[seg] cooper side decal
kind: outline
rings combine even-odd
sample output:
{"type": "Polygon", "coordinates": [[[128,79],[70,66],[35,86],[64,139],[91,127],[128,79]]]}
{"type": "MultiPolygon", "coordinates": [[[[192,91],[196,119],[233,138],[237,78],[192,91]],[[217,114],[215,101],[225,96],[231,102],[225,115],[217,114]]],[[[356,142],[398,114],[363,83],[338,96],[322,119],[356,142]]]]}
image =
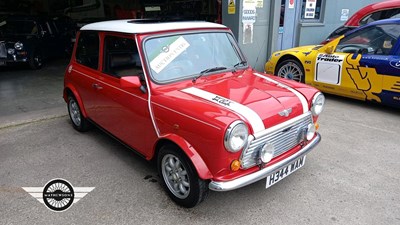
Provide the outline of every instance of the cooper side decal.
{"type": "Polygon", "coordinates": [[[184,89],[181,91],[199,97],[217,104],[221,106],[229,109],[237,113],[243,117],[249,122],[252,127],[254,131],[254,133],[265,130],[265,127],[263,122],[259,115],[254,111],[248,107],[232,100],[223,97],[203,90],[193,87],[189,87],[191,88],[184,89]]]}

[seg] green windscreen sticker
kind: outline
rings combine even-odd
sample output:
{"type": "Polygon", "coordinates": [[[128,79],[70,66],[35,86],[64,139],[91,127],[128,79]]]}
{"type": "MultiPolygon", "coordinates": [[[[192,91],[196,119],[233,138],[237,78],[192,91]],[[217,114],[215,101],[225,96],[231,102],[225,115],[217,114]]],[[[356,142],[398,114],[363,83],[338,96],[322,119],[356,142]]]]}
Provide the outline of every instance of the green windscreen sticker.
{"type": "Polygon", "coordinates": [[[188,48],[191,45],[181,36],[172,42],[171,44],[163,46],[159,53],[157,54],[155,58],[151,60],[150,65],[151,68],[157,73],[161,72],[165,67],[169,65],[172,61],[188,48]]]}

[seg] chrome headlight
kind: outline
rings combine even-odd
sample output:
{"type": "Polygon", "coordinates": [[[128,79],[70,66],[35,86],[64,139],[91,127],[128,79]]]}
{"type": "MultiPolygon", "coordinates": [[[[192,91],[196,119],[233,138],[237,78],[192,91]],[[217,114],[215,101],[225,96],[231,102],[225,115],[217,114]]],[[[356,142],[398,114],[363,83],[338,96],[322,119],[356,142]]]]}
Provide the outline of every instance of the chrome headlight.
{"type": "Polygon", "coordinates": [[[9,48],[8,50],[7,48],[7,53],[11,55],[13,55],[15,53],[15,49],[11,48],[9,48]]]}
{"type": "Polygon", "coordinates": [[[17,42],[14,44],[14,48],[17,50],[22,50],[23,48],[23,43],[19,42],[17,42]]]}
{"type": "Polygon", "coordinates": [[[226,131],[224,138],[224,144],[226,149],[231,152],[237,152],[243,148],[247,142],[248,138],[248,129],[246,125],[243,121],[235,121],[230,125],[226,131]]]}
{"type": "Polygon", "coordinates": [[[323,110],[324,109],[325,99],[324,95],[320,92],[319,92],[313,97],[311,107],[311,111],[314,116],[318,116],[323,110]]]}

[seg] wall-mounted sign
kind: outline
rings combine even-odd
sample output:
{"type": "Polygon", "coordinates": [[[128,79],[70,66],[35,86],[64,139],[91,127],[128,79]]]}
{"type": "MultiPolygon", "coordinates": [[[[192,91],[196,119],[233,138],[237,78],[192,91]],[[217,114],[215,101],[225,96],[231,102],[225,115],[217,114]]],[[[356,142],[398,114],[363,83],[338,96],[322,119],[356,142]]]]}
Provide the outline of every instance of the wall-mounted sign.
{"type": "Polygon", "coordinates": [[[304,14],[304,18],[313,19],[315,18],[316,2],[316,0],[306,0],[306,2],[304,14]]]}
{"type": "Polygon", "coordinates": [[[253,43],[253,30],[254,26],[253,26],[256,21],[256,9],[255,4],[253,7],[249,7],[243,8],[242,20],[243,28],[243,44],[248,44],[253,43]]]}
{"type": "Polygon", "coordinates": [[[265,1],[261,0],[257,0],[256,5],[257,8],[263,8],[263,2],[265,1]]]}
{"type": "Polygon", "coordinates": [[[293,9],[295,5],[295,0],[289,0],[289,4],[288,7],[289,9],[293,9]]]}
{"type": "Polygon", "coordinates": [[[235,2],[237,0],[227,0],[229,1],[228,4],[228,14],[235,14],[236,5],[235,2]]]}
{"type": "Polygon", "coordinates": [[[341,13],[340,21],[347,21],[349,17],[349,9],[343,9],[342,8],[341,13]]]}

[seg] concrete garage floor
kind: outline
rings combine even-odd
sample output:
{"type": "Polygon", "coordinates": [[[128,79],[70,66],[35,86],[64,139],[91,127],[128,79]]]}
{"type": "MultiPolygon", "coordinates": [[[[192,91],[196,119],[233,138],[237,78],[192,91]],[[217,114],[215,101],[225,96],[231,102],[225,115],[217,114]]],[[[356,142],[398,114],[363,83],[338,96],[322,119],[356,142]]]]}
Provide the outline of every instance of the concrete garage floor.
{"type": "Polygon", "coordinates": [[[327,105],[320,119],[322,142],[307,157],[304,167],[270,188],[265,190],[265,180],[237,190],[222,193],[212,192],[202,204],[192,209],[185,209],[177,206],[169,199],[160,186],[155,168],[98,129],[93,129],[85,133],[79,133],[73,129],[66,113],[66,105],[61,98],[62,90],[63,71],[67,62],[57,60],[40,71],[21,69],[1,69],[0,77],[0,224],[192,224],[315,224],[372,225],[400,224],[400,117],[399,110],[327,95],[327,105]],[[65,178],[76,187],[95,187],[95,189],[65,212],[57,213],[49,210],[20,187],[42,187],[52,178],[65,178]]]}
{"type": "Polygon", "coordinates": [[[68,63],[68,59],[59,59],[50,62],[44,66],[41,70],[31,70],[26,67],[22,66],[0,67],[0,128],[3,127],[26,122],[66,115],[66,105],[62,98],[63,82],[64,71],[68,63]]]}

